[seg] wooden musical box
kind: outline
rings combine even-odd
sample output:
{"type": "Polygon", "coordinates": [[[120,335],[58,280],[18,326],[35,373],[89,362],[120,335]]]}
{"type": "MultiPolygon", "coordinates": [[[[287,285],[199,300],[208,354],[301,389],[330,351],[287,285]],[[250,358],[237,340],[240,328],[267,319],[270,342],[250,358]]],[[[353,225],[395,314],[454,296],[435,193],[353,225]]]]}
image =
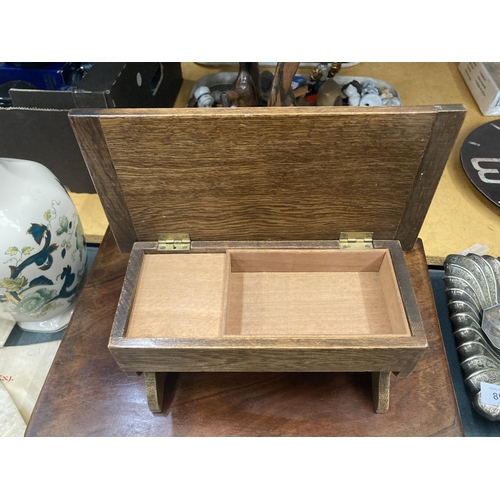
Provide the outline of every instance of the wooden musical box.
{"type": "Polygon", "coordinates": [[[465,115],[463,105],[413,107],[322,107],[139,109],[71,110],[70,120],[120,250],[131,255],[109,342],[110,352],[127,375],[144,372],[150,410],[161,412],[164,376],[167,372],[264,371],[331,371],[372,372],[376,412],[388,411],[390,373],[408,377],[426,351],[427,340],[403,255],[412,248],[465,115]]]}

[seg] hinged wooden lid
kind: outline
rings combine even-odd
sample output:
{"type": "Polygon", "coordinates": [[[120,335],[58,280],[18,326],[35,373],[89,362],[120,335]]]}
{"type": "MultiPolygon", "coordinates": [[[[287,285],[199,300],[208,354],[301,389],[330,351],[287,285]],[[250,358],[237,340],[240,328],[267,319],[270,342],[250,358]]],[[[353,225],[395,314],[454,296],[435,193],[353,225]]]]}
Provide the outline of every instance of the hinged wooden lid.
{"type": "Polygon", "coordinates": [[[127,253],[135,241],[155,241],[161,232],[189,233],[192,241],[321,240],[338,239],[341,231],[373,232],[374,240],[399,239],[403,249],[410,249],[414,243],[465,115],[463,105],[416,107],[337,107],[136,109],[72,110],[69,117],[119,248],[127,253]]]}

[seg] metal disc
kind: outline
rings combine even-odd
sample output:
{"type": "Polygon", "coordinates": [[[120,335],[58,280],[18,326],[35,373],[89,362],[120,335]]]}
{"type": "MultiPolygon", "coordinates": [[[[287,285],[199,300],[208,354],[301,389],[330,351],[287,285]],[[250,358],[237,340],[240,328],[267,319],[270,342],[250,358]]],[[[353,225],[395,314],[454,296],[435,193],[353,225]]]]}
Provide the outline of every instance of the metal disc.
{"type": "Polygon", "coordinates": [[[463,167],[466,174],[471,182],[486,198],[499,207],[500,207],[500,120],[495,120],[484,124],[472,131],[463,143],[460,154],[463,167]]]}

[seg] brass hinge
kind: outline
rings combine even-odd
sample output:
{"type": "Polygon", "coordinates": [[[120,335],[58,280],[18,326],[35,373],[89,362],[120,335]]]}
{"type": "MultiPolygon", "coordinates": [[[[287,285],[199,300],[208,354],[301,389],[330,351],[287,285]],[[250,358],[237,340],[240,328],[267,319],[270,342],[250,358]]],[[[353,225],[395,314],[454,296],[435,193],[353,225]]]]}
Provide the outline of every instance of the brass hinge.
{"type": "Polygon", "coordinates": [[[343,249],[373,249],[373,232],[341,232],[339,240],[340,240],[340,247],[343,249]]]}
{"type": "Polygon", "coordinates": [[[159,233],[158,236],[158,243],[157,250],[162,251],[189,251],[191,248],[191,242],[189,234],[182,233],[159,233]]]}

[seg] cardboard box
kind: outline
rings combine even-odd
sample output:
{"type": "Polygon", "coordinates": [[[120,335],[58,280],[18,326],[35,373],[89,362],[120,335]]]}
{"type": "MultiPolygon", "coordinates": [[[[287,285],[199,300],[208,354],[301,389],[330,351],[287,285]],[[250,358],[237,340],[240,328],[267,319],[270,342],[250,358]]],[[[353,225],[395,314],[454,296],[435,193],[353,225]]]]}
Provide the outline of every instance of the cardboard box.
{"type": "Polygon", "coordinates": [[[458,67],[476,102],[483,115],[488,116],[500,116],[500,63],[496,62],[461,62],[458,67]]]}
{"type": "Polygon", "coordinates": [[[8,108],[0,108],[0,157],[20,158],[40,162],[50,169],[69,190],[79,193],[95,193],[95,189],[75,138],[67,115],[69,110],[75,108],[125,108],[172,107],[182,84],[181,63],[95,63],[80,82],[70,90],[13,89],[10,93],[14,107],[8,108]]]}

